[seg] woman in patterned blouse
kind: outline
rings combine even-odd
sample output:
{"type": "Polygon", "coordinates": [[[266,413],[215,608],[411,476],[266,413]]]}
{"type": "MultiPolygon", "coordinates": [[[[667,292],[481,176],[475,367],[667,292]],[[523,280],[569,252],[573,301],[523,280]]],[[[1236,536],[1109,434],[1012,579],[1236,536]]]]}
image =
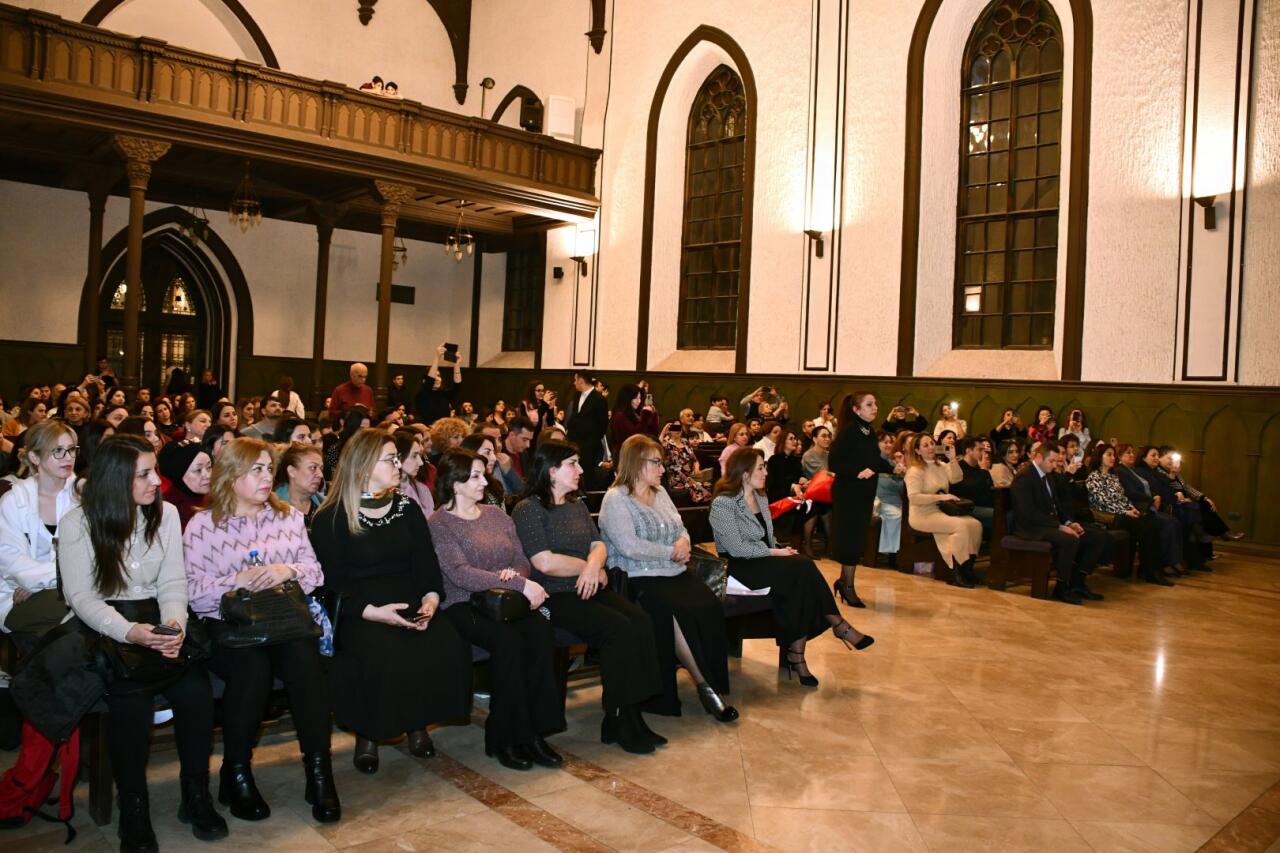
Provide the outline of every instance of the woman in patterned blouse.
{"type": "Polygon", "coordinates": [[[1115,449],[1109,444],[1101,443],[1095,447],[1090,459],[1090,473],[1085,481],[1090,508],[1098,520],[1103,520],[1104,513],[1113,515],[1111,525],[1127,531],[1140,549],[1142,578],[1147,582],[1165,586],[1174,585],[1164,576],[1163,567],[1176,564],[1176,527],[1163,523],[1159,513],[1149,511],[1144,513],[1135,507],[1128,497],[1115,470],[1117,462],[1115,449]],[[1167,537],[1174,537],[1171,543],[1164,542],[1167,537]]]}

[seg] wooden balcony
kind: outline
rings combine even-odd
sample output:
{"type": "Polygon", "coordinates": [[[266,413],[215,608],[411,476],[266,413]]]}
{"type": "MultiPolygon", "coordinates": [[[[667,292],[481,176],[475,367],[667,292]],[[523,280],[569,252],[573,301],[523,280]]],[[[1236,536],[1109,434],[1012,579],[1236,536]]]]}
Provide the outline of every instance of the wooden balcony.
{"type": "MultiPolygon", "coordinates": [[[[313,80],[241,60],[227,60],[143,37],[131,37],[0,3],[0,137],[0,156],[9,161],[4,177],[24,180],[16,164],[26,163],[38,174],[35,162],[61,156],[66,162],[101,156],[100,139],[119,132],[173,142],[173,152],[156,165],[158,175],[170,164],[198,189],[200,175],[216,173],[224,159],[233,177],[249,159],[257,174],[278,167],[293,172],[299,192],[282,192],[282,201],[298,202],[310,180],[334,192],[318,201],[351,201],[353,179],[366,188],[376,179],[412,185],[421,192],[420,205],[407,204],[401,216],[439,224],[453,215],[459,199],[483,214],[472,221],[477,230],[503,233],[557,221],[580,221],[592,217],[600,205],[593,191],[599,151],[404,100],[389,100],[331,81],[313,80]],[[184,151],[201,154],[183,168],[184,151]]],[[[221,180],[208,186],[213,195],[223,190],[221,180]]]]}

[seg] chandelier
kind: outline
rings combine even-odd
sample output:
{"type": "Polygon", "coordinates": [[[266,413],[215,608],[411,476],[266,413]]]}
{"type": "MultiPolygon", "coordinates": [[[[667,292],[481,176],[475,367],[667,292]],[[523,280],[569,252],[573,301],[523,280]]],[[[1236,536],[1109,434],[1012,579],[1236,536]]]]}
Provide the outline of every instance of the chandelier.
{"type": "Polygon", "coordinates": [[[180,225],[178,230],[181,235],[193,243],[207,241],[210,234],[210,225],[205,209],[192,207],[190,212],[191,220],[180,225]]]}
{"type": "Polygon", "coordinates": [[[446,254],[452,254],[456,262],[462,262],[464,255],[473,255],[475,242],[471,233],[465,227],[463,222],[465,201],[460,199],[458,210],[458,218],[453,230],[445,241],[443,248],[446,254]]]}
{"type": "Polygon", "coordinates": [[[246,160],[244,176],[236,190],[228,210],[228,220],[233,224],[237,224],[243,234],[251,227],[260,224],[262,218],[261,205],[254,196],[253,187],[249,174],[249,162],[246,160]]]}
{"type": "Polygon", "coordinates": [[[407,265],[407,247],[401,237],[397,236],[393,245],[393,250],[392,265],[393,269],[398,269],[407,265]]]}

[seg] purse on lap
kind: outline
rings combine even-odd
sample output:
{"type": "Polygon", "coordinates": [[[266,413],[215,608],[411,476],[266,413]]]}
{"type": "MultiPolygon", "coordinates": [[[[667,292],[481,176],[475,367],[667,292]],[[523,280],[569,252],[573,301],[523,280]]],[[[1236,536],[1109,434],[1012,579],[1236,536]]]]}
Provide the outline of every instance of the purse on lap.
{"type": "Polygon", "coordinates": [[[241,589],[231,590],[222,596],[220,607],[221,620],[208,620],[218,643],[229,648],[245,648],[274,645],[306,638],[314,639],[321,636],[322,630],[313,617],[306,597],[297,581],[290,580],[272,588],[255,591],[241,589]]]}
{"type": "Polygon", "coordinates": [[[487,590],[473,592],[470,597],[471,606],[483,616],[497,622],[512,622],[527,616],[531,612],[529,602],[523,593],[508,589],[495,587],[487,590]]]}
{"type": "MultiPolygon", "coordinates": [[[[971,516],[973,513],[975,505],[972,500],[961,498],[948,501],[939,501],[937,505],[939,509],[943,514],[954,517],[971,516]]],[[[946,491],[939,491],[939,494],[944,494],[946,491]]]]}

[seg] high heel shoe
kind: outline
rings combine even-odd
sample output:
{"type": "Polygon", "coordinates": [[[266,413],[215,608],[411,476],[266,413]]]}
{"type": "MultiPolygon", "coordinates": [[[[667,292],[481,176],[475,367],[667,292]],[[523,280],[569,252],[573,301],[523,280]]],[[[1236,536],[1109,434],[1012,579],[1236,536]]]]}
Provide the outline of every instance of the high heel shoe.
{"type": "Polygon", "coordinates": [[[803,666],[807,667],[803,652],[794,651],[787,649],[784,653],[784,659],[781,663],[781,668],[785,669],[789,681],[794,673],[797,677],[800,685],[806,687],[815,687],[819,686],[819,680],[811,674],[805,675],[799,670],[803,666]]]}
{"type": "Polygon", "coordinates": [[[720,722],[727,723],[736,720],[739,715],[736,709],[732,706],[726,705],[716,691],[706,682],[697,685],[697,689],[699,700],[705,711],[720,722]]]}
{"type": "Polygon", "coordinates": [[[833,593],[848,606],[856,608],[866,608],[865,603],[860,599],[855,590],[852,583],[848,584],[847,588],[838,580],[833,583],[833,593]]]}
{"type": "Polygon", "coordinates": [[[866,649],[875,642],[875,638],[870,635],[862,634],[860,639],[855,642],[850,640],[847,635],[856,631],[851,624],[845,621],[833,628],[833,635],[843,643],[848,649],[861,651],[866,649]]]}

